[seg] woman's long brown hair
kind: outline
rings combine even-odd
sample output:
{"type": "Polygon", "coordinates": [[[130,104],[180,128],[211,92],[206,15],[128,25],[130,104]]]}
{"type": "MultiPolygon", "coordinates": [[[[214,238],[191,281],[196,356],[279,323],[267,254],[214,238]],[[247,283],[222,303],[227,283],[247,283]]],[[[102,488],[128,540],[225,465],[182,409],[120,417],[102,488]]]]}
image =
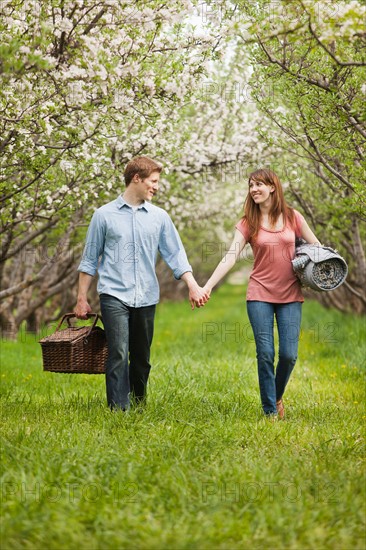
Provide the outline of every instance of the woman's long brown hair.
{"type": "MultiPolygon", "coordinates": [[[[268,186],[273,185],[275,189],[272,194],[272,204],[269,213],[269,220],[271,225],[275,225],[280,215],[282,214],[284,226],[285,227],[288,222],[292,225],[294,224],[294,210],[288,206],[285,200],[281,183],[279,177],[272,171],[268,169],[259,169],[249,174],[248,184],[250,184],[251,180],[260,181],[268,186]]],[[[261,222],[261,214],[259,205],[255,203],[249,191],[244,204],[244,215],[243,219],[248,223],[250,238],[255,238],[260,228],[261,222]]]]}

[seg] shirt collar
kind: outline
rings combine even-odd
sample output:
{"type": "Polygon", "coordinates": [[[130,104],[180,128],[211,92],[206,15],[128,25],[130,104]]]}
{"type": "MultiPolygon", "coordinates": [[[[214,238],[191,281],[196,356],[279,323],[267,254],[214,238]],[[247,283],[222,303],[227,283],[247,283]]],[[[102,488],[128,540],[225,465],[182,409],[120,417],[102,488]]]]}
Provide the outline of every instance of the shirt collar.
{"type": "MultiPolygon", "coordinates": [[[[117,198],[116,202],[119,209],[122,209],[124,206],[128,208],[131,208],[131,205],[128,204],[121,195],[117,198]]],[[[144,209],[147,211],[149,211],[151,209],[151,205],[148,201],[144,201],[141,205],[138,206],[138,210],[143,209],[144,209]]]]}

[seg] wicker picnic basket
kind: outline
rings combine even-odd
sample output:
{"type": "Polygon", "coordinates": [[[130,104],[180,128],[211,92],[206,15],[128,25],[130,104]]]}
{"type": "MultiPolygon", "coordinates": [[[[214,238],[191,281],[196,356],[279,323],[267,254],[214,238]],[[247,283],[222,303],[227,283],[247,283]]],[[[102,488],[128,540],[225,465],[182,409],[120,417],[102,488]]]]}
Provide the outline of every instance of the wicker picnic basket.
{"type": "Polygon", "coordinates": [[[97,314],[88,314],[88,317],[95,317],[92,326],[71,326],[70,319],[76,317],[72,312],[63,316],[54,334],[41,339],[40,342],[42,348],[43,364],[43,370],[48,371],[62,373],[76,373],[99,374],[105,373],[105,365],[107,357],[107,346],[105,332],[102,328],[96,325],[97,321],[102,318],[97,314]],[[61,326],[66,319],[69,327],[61,330],[61,326]]]}

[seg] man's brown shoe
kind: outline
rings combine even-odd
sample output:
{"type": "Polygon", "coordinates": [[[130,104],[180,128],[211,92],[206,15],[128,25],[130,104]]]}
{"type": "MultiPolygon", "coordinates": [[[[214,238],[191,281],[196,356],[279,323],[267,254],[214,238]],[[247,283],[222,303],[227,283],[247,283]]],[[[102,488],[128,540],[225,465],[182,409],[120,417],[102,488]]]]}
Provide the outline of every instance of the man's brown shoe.
{"type": "Polygon", "coordinates": [[[285,415],[285,411],[283,402],[282,398],[276,402],[276,406],[278,415],[281,420],[284,419],[285,415]]]}

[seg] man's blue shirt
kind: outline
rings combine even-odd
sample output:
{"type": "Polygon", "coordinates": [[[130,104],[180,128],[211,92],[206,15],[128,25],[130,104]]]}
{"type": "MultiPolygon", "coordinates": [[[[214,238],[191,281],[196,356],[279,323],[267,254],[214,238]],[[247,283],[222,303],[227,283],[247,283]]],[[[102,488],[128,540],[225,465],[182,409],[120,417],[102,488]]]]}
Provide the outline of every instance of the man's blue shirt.
{"type": "Polygon", "coordinates": [[[127,204],[121,196],[115,200],[97,209],[92,218],[88,231],[82,260],[77,270],[94,276],[98,270],[99,277],[97,290],[99,294],[108,294],[117,298],[129,306],[136,307],[144,307],[159,303],[159,287],[155,269],[158,251],[173,272],[176,279],[180,278],[185,272],[192,271],[179,235],[172,221],[166,211],[146,201],[136,209],[127,204]]]}

